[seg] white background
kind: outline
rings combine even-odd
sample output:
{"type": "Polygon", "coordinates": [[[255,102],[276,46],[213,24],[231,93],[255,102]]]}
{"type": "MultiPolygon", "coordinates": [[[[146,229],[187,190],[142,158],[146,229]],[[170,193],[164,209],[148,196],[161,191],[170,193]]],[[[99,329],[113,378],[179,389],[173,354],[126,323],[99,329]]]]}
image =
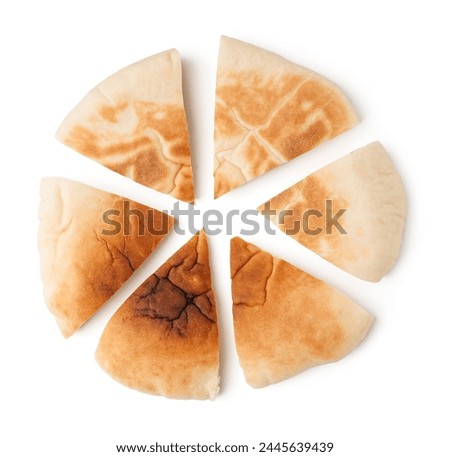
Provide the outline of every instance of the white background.
{"type": "Polygon", "coordinates": [[[447,199],[449,192],[449,29],[445,2],[341,1],[92,1],[41,1],[3,2],[0,7],[1,229],[0,411],[1,423],[0,455],[11,456],[116,456],[115,444],[217,442],[256,445],[260,442],[333,441],[333,456],[429,455],[448,456],[449,398],[450,303],[448,298],[449,212],[447,199]],[[214,237],[210,242],[222,337],[222,391],[215,401],[175,401],[139,393],[116,383],[96,365],[93,355],[104,325],[122,300],[186,240],[171,236],[104,309],[74,336],[64,341],[43,300],[36,239],[39,178],[57,174],[110,190],[162,209],[174,201],[114,174],[58,143],[52,135],[66,114],[92,86],[127,64],[175,46],[183,57],[185,97],[200,207],[252,208],[323,165],[376,139],[385,145],[404,180],[410,205],[402,253],[394,269],[378,284],[367,283],[347,275],[286,237],[257,236],[254,242],[337,287],[375,315],[377,321],[364,343],[342,361],[310,370],[287,381],[256,391],[246,385],[233,347],[227,237],[214,237]],[[363,119],[357,128],[255,181],[214,206],[212,199],[212,143],[215,71],[220,34],[232,36],[274,51],[335,81],[351,99],[363,119]]]}

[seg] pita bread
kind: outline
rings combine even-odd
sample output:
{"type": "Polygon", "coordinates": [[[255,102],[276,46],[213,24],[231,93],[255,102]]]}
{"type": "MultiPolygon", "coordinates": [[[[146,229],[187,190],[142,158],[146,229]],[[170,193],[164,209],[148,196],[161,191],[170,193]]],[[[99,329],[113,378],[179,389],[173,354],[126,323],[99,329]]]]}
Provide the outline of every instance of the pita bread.
{"type": "MultiPolygon", "coordinates": [[[[267,202],[271,210],[276,210],[276,214],[271,216],[271,220],[292,237],[327,260],[346,271],[362,279],[375,282],[380,280],[393,266],[399,253],[406,215],[406,197],[403,184],[383,146],[378,142],[374,142],[342,158],[314,173],[267,202]],[[304,216],[308,211],[316,212],[309,217],[308,228],[304,223],[304,216]],[[283,221],[282,211],[291,211],[290,215],[285,216],[283,221]],[[331,223],[334,216],[340,226],[331,223]],[[295,223],[300,225],[295,230],[295,223]]],[[[258,208],[261,212],[265,205],[258,208]]]]}
{"type": "Polygon", "coordinates": [[[222,36],[217,74],[215,125],[215,198],[312,149],[321,143],[334,137],[356,125],[358,121],[356,113],[343,93],[331,82],[307,69],[292,63],[273,53],[232,38],[222,36]]]}
{"type": "Polygon", "coordinates": [[[44,178],[41,183],[41,202],[39,212],[40,221],[39,234],[39,248],[41,256],[41,273],[44,285],[44,293],[48,307],[55,316],[62,333],[66,337],[70,336],[100,308],[121,286],[153,251],[174,224],[173,218],[151,208],[115,195],[70,180],[58,178],[44,178]],[[126,207],[131,212],[140,212],[148,221],[147,227],[140,223],[137,216],[130,217],[130,224],[124,223],[122,227],[115,227],[106,221],[111,220],[120,221],[119,217],[113,217],[103,220],[106,211],[112,211],[125,217],[126,207]]]}
{"type": "Polygon", "coordinates": [[[105,80],[87,94],[65,119],[57,131],[56,137],[66,145],[109,168],[146,186],[171,195],[176,198],[189,202],[194,200],[193,182],[188,132],[183,102],[180,56],[177,51],[173,49],[130,65],[105,80]]]}
{"type": "Polygon", "coordinates": [[[231,242],[231,265],[233,309],[235,337],[238,355],[247,381],[252,387],[259,388],[288,378],[310,367],[338,360],[350,353],[363,339],[371,326],[373,319],[371,315],[340,292],[323,282],[288,263],[276,258],[239,238],[234,238],[231,242]]]}
{"type": "Polygon", "coordinates": [[[205,233],[200,233],[194,237],[166,262],[133,293],[110,320],[101,338],[96,355],[98,362],[102,368],[118,381],[128,386],[148,393],[182,399],[206,399],[215,397],[219,389],[219,348],[218,329],[214,295],[211,283],[208,248],[205,233]]]}

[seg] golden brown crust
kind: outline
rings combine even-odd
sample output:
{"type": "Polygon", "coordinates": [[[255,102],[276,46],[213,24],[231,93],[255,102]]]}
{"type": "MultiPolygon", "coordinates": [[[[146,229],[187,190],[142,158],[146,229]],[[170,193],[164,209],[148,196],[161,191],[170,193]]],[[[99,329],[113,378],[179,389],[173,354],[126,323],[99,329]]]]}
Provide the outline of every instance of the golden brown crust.
{"type": "Polygon", "coordinates": [[[312,149],[321,143],[334,137],[357,124],[357,116],[354,110],[342,92],[325,78],[269,52],[246,43],[222,36],[217,76],[215,127],[215,196],[217,197],[281,164],[294,158],[312,149]]]}
{"type": "Polygon", "coordinates": [[[377,281],[391,269],[399,253],[406,214],[406,196],[402,182],[389,157],[380,143],[374,142],[338,160],[316,172],[289,188],[258,208],[261,212],[267,205],[277,213],[271,216],[271,220],[296,240],[334,264],[348,272],[368,281],[377,281]],[[305,213],[315,211],[308,219],[309,223],[305,225],[305,213]],[[339,226],[329,223],[336,215],[339,226]]]}
{"type": "Polygon", "coordinates": [[[219,363],[219,342],[215,300],[211,282],[207,242],[205,234],[202,232],[193,238],[168,260],[135,291],[110,320],[103,334],[97,350],[97,359],[102,368],[118,381],[130,387],[149,393],[175,398],[186,398],[203,399],[212,398],[217,394],[219,387],[218,367],[219,363]]]}
{"type": "Polygon", "coordinates": [[[194,199],[193,183],[188,130],[183,102],[181,83],[181,65],[178,53],[174,49],[143,60],[121,70],[104,81],[90,92],[86,96],[65,119],[57,133],[57,138],[71,148],[99,162],[109,168],[142,184],[191,203],[194,199]]]}
{"type": "Polygon", "coordinates": [[[69,337],[100,308],[121,286],[153,251],[167,234],[173,224],[173,218],[153,209],[119,196],[96,189],[70,180],[58,178],[44,178],[41,184],[41,194],[39,240],[39,246],[41,257],[41,272],[44,285],[44,292],[49,309],[55,316],[64,336],[69,337]],[[103,220],[105,212],[110,211],[109,220],[121,222],[125,207],[131,212],[141,212],[143,224],[139,223],[137,216],[131,216],[129,226],[122,223],[121,230],[103,220]],[[150,228],[148,221],[153,224],[150,228]]]}
{"type": "Polygon", "coordinates": [[[236,345],[241,365],[248,383],[254,387],[262,387],[285,379],[313,366],[338,360],[352,351],[365,336],[373,320],[372,316],[334,288],[288,263],[276,258],[239,238],[234,238],[231,242],[231,268],[234,324],[236,345]]]}

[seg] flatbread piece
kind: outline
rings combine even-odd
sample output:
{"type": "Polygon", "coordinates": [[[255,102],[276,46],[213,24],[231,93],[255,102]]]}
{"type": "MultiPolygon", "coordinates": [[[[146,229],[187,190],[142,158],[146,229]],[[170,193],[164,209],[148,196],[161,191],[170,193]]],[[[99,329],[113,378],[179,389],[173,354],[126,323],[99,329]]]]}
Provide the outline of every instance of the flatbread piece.
{"type": "Polygon", "coordinates": [[[234,326],[237,351],[247,381],[252,387],[259,388],[288,378],[310,367],[338,360],[350,353],[365,337],[373,321],[373,317],[343,294],[325,283],[288,263],[276,258],[239,238],[233,238],[231,242],[231,268],[234,326]]]}
{"type": "Polygon", "coordinates": [[[172,49],[137,62],[110,76],[89,92],[69,114],[58,129],[56,137],[66,145],[116,172],[128,177],[139,183],[184,201],[190,202],[194,201],[194,194],[188,128],[185,114],[182,89],[181,62],[178,52],[172,49]]]}
{"type": "Polygon", "coordinates": [[[393,266],[400,252],[407,207],[406,194],[402,181],[386,151],[379,142],[374,142],[349,154],[312,174],[259,207],[260,212],[270,210],[276,213],[269,216],[275,224],[299,242],[342,269],[364,280],[375,282],[380,280],[393,266]]]}
{"type": "Polygon", "coordinates": [[[49,309],[55,316],[61,331],[65,337],[70,336],[98,310],[122,285],[152,252],[168,233],[174,223],[173,218],[156,210],[116,195],[93,188],[71,180],[59,178],[44,178],[41,183],[41,201],[39,211],[40,224],[39,231],[39,249],[41,257],[41,274],[44,285],[44,294],[49,309]]]}
{"type": "Polygon", "coordinates": [[[206,235],[202,232],[193,238],[171,257],[132,294],[113,316],[107,325],[101,338],[96,354],[97,360],[101,367],[118,381],[132,388],[149,393],[178,399],[206,399],[215,397],[219,389],[219,338],[214,295],[211,282],[208,251],[206,235]]]}
{"type": "Polygon", "coordinates": [[[214,169],[216,198],[268,171],[310,150],[356,125],[358,118],[352,106],[340,89],[323,77],[307,69],[292,63],[277,55],[247,43],[222,36],[217,73],[214,141],[215,145],[215,162],[214,169]]]}

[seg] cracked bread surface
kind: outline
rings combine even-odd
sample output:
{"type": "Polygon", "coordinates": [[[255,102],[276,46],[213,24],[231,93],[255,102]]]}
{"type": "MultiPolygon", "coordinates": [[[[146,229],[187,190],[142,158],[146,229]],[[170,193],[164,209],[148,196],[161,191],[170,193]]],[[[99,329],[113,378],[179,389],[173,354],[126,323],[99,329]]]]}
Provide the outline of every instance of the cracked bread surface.
{"type": "Polygon", "coordinates": [[[194,192],[188,128],[185,114],[182,89],[181,62],[178,52],[172,49],[139,61],[119,71],[102,82],[88,93],[68,115],[58,129],[56,136],[61,142],[82,154],[99,162],[103,165],[146,186],[171,195],[176,198],[189,202],[194,201],[194,192]]]}
{"type": "Polygon", "coordinates": [[[310,150],[356,125],[358,121],[357,114],[341,90],[328,80],[312,71],[290,62],[275,54],[247,43],[224,36],[221,41],[217,74],[214,138],[215,148],[215,159],[214,170],[216,198],[268,171],[310,150]]]}
{"type": "Polygon", "coordinates": [[[215,397],[219,389],[219,336],[214,293],[212,288],[207,241],[204,232],[200,232],[171,257],[133,293],[117,311],[107,325],[101,338],[96,354],[97,360],[101,367],[118,381],[132,388],[149,393],[173,398],[194,399],[206,399],[215,397]]]}
{"type": "Polygon", "coordinates": [[[247,381],[252,387],[259,388],[288,378],[310,367],[338,360],[350,353],[364,338],[372,323],[374,317],[343,294],[320,280],[284,261],[276,258],[255,246],[239,238],[232,238],[231,243],[231,270],[234,326],[236,346],[241,366],[247,381]]]}
{"type": "Polygon", "coordinates": [[[70,336],[92,316],[123,284],[152,252],[172,228],[174,222],[173,218],[154,209],[117,195],[102,191],[68,179],[56,178],[44,178],[41,182],[41,201],[39,211],[40,224],[39,229],[39,249],[41,257],[41,274],[44,285],[44,295],[49,309],[55,316],[61,331],[65,337],[70,336]],[[128,225],[123,224],[116,234],[112,234],[112,225],[106,223],[103,219],[105,211],[113,211],[115,215],[113,219],[120,223],[119,215],[124,215],[124,208],[143,214],[144,225],[136,223],[138,220],[135,214],[128,225]]]}

